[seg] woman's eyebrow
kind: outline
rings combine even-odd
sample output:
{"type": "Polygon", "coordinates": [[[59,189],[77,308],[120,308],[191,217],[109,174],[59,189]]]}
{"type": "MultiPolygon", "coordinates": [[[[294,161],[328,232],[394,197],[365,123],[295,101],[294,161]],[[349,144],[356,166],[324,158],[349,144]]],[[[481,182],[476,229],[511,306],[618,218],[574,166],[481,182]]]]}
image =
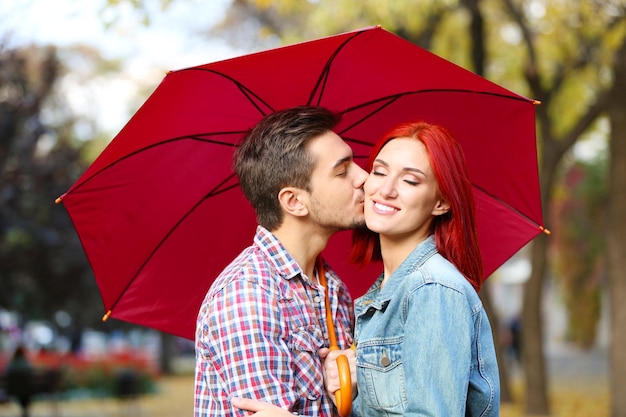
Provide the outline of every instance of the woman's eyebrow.
{"type": "MultiPolygon", "coordinates": [[[[420,174],[425,177],[427,177],[426,173],[420,169],[419,168],[409,167],[403,167],[402,169],[403,171],[412,172],[420,174]]],[[[390,167],[388,163],[381,159],[375,159],[374,163],[378,163],[386,167],[390,167]]]]}

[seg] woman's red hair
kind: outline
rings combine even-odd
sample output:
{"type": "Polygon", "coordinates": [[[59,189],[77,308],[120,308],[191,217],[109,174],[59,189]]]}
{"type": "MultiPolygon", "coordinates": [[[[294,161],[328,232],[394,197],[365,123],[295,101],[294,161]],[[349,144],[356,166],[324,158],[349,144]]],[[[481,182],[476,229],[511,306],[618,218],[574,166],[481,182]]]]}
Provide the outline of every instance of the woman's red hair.
{"type": "MultiPolygon", "coordinates": [[[[463,152],[459,144],[447,129],[441,126],[424,122],[400,124],[383,136],[376,144],[367,163],[367,170],[371,171],[374,160],[384,146],[392,139],[401,137],[418,139],[425,145],[438,186],[441,197],[449,203],[450,211],[434,218],[433,231],[439,253],[456,266],[478,292],[483,280],[483,265],[478,241],[474,197],[463,152]]],[[[351,261],[358,264],[366,265],[373,261],[381,261],[381,254],[378,234],[365,229],[354,231],[351,261]]]]}

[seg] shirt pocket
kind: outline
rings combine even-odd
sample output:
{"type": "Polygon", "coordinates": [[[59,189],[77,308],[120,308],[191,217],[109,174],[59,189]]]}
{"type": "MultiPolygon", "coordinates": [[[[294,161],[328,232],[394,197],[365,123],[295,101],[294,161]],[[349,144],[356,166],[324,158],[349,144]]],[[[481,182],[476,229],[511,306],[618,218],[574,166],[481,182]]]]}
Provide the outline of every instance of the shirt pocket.
{"type": "Polygon", "coordinates": [[[357,373],[359,389],[359,396],[366,406],[376,409],[388,411],[394,413],[402,413],[407,400],[402,362],[402,340],[391,343],[367,344],[359,344],[357,348],[357,373]]]}
{"type": "Polygon", "coordinates": [[[295,330],[290,336],[289,343],[289,347],[293,354],[294,374],[295,381],[299,395],[302,397],[312,401],[317,400],[322,396],[324,391],[322,367],[318,352],[324,343],[323,333],[319,327],[315,326],[309,326],[295,330]]]}

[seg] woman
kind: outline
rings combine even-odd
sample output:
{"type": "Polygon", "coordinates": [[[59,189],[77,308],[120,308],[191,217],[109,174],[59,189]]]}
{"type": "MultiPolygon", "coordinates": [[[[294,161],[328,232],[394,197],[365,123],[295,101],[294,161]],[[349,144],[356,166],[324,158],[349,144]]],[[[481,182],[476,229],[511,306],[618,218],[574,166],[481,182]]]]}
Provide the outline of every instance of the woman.
{"type": "MultiPolygon", "coordinates": [[[[365,219],[369,230],[356,231],[354,236],[353,261],[363,264],[382,259],[384,271],[367,293],[355,302],[356,324],[355,335],[358,394],[353,405],[353,415],[366,417],[397,415],[460,416],[499,416],[499,378],[494,345],[489,322],[478,295],[483,276],[482,263],[478,244],[472,189],[461,148],[451,134],[441,126],[418,122],[398,126],[383,137],[377,144],[368,163],[370,174],[365,184],[365,219]]],[[[262,412],[258,415],[278,415],[278,410],[235,399],[234,405],[262,412]]]]}
{"type": "Polygon", "coordinates": [[[368,167],[371,173],[365,184],[365,217],[368,230],[355,232],[353,259],[364,264],[381,258],[385,269],[366,295],[355,301],[357,353],[357,381],[359,392],[353,407],[353,414],[360,416],[399,415],[484,416],[499,415],[499,378],[494,345],[489,322],[477,293],[484,277],[478,243],[472,187],[460,146],[449,132],[440,126],[419,122],[399,126],[384,136],[374,149],[368,167]]]}

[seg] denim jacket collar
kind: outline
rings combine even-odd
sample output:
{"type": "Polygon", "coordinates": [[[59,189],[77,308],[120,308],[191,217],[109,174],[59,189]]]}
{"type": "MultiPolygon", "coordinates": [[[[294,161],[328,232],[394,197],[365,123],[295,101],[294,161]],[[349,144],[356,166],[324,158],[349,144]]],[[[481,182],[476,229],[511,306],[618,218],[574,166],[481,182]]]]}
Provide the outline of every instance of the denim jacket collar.
{"type": "Polygon", "coordinates": [[[397,291],[397,287],[402,284],[402,279],[424,264],[427,260],[438,252],[435,241],[434,235],[430,235],[423,241],[415,247],[415,248],[392,274],[381,289],[381,285],[385,274],[381,274],[367,293],[358,300],[356,304],[357,309],[355,312],[357,316],[363,313],[366,309],[373,308],[379,310],[384,310],[393,296],[397,291]]]}

